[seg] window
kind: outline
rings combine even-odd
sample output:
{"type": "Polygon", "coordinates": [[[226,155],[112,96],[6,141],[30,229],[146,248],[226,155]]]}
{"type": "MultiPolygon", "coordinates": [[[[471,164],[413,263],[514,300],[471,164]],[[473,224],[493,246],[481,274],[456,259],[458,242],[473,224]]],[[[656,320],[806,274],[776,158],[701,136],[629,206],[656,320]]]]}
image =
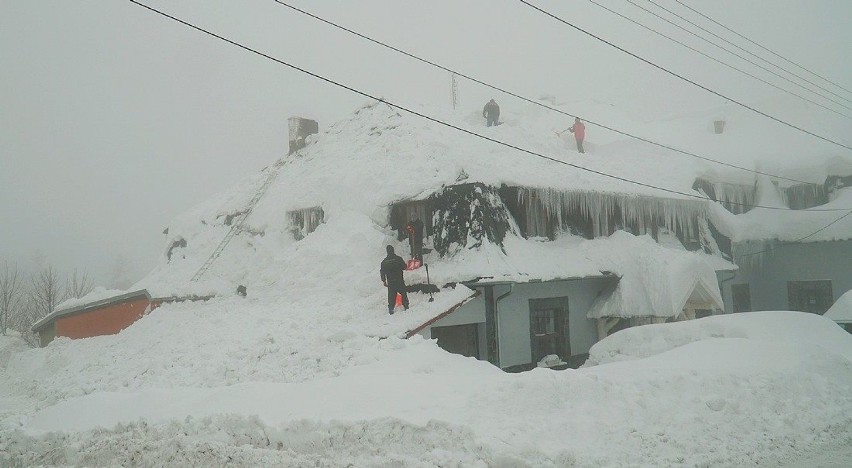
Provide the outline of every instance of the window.
{"type": "Polygon", "coordinates": [[[750,288],[749,283],[742,283],[740,284],[733,284],[731,287],[733,306],[733,313],[751,311],[752,309],[751,305],[750,288]]]}
{"type": "Polygon", "coordinates": [[[817,280],[815,281],[791,281],[787,283],[788,295],[788,307],[790,310],[814,313],[822,315],[830,308],[833,303],[832,285],[830,280],[817,280]]]}
{"type": "Polygon", "coordinates": [[[565,360],[570,356],[568,309],[568,298],[563,296],[558,298],[536,299],[529,299],[530,315],[530,332],[533,364],[539,361],[545,356],[554,354],[565,360]]]}

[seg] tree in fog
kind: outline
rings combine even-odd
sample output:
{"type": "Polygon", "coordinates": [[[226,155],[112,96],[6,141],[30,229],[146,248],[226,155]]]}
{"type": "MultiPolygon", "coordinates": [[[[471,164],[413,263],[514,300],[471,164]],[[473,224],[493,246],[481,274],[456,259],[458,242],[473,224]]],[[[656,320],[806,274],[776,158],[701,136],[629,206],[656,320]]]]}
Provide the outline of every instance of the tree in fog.
{"type": "Polygon", "coordinates": [[[10,318],[18,311],[21,306],[21,299],[23,279],[19,272],[16,264],[11,266],[5,261],[2,270],[0,270],[0,333],[5,335],[10,324],[10,318]]]}
{"type": "Polygon", "coordinates": [[[75,269],[72,275],[67,277],[64,292],[63,299],[79,298],[84,296],[93,290],[94,286],[93,280],[88,275],[86,272],[81,272],[75,269]]]}
{"type": "Polygon", "coordinates": [[[129,288],[134,282],[130,277],[130,262],[125,255],[118,254],[114,260],[110,272],[109,287],[112,289],[119,289],[123,290],[129,288]]]}
{"type": "Polygon", "coordinates": [[[47,265],[39,273],[32,275],[31,282],[30,298],[37,320],[51,313],[63,298],[63,294],[60,282],[59,276],[51,265],[47,265]]]}

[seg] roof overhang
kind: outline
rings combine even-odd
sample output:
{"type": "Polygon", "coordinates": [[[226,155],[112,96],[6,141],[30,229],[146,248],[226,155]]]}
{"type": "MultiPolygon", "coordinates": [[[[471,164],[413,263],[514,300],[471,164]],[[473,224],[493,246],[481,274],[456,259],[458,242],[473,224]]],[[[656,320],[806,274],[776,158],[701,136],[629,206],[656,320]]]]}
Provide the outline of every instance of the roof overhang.
{"type": "Polygon", "coordinates": [[[560,277],[548,279],[528,278],[519,279],[481,278],[474,280],[461,283],[471,288],[500,285],[515,284],[546,283],[568,281],[576,281],[590,279],[611,279],[618,281],[621,277],[611,272],[602,272],[598,275],[577,276],[569,277],[560,277]]]}

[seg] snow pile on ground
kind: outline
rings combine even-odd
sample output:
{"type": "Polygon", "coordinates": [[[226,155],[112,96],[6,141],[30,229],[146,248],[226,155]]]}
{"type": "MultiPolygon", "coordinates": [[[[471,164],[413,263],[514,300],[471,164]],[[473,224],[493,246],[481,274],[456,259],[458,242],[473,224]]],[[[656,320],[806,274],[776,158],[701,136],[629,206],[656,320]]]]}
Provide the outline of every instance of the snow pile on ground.
{"type": "Polygon", "coordinates": [[[750,340],[780,343],[780,346],[802,348],[802,352],[819,351],[852,358],[852,338],[831,321],[798,312],[753,312],[744,314],[713,316],[704,319],[664,324],[656,324],[622,330],[593,346],[586,366],[641,359],[667,352],[695,342],[720,338],[750,340]]]}
{"type": "Polygon", "coordinates": [[[852,323],[852,291],[848,291],[840,297],[824,315],[826,317],[838,323],[852,323]]]}
{"type": "MultiPolygon", "coordinates": [[[[187,305],[182,322],[190,327],[211,320],[210,328],[197,330],[191,341],[201,349],[195,360],[216,365],[205,353],[217,346],[237,352],[241,341],[246,347],[239,361],[247,369],[279,369],[279,376],[236,369],[207,371],[180,356],[191,347],[159,348],[163,343],[153,339],[149,351],[137,348],[149,369],[139,369],[131,358],[95,363],[94,349],[107,343],[99,339],[60,342],[38,359],[39,350],[16,353],[0,377],[5,389],[0,400],[7,409],[0,430],[0,464],[222,464],[229,462],[247,465],[282,464],[453,466],[747,465],[791,463],[818,447],[852,442],[852,337],[824,317],[801,313],[767,312],[713,317],[690,322],[642,326],[617,333],[593,347],[592,358],[597,365],[577,370],[555,371],[540,369],[521,374],[506,374],[486,363],[442,352],[432,341],[333,336],[321,344],[333,362],[321,364],[312,355],[293,349],[302,359],[288,360],[287,340],[255,341],[246,333],[211,332],[220,325],[241,323],[232,313],[228,322],[209,306],[187,305]],[[74,369],[84,381],[99,382],[95,375],[132,367],[138,374],[132,385],[107,385],[78,392],[57,389],[82,385],[66,378],[41,382],[62,397],[25,406],[9,398],[26,398],[31,387],[8,382],[42,379],[78,359],[89,362],[74,369]]],[[[246,323],[258,318],[249,307],[233,306],[232,312],[245,315],[246,323]]]]}

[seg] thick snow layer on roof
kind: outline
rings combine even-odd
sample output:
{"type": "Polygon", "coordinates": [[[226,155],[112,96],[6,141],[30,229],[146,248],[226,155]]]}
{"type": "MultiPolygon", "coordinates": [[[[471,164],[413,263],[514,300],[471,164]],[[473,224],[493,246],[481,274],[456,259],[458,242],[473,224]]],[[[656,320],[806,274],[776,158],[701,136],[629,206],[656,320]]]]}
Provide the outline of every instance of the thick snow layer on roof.
{"type": "Polygon", "coordinates": [[[130,291],[122,290],[113,290],[102,287],[95,287],[91,292],[79,298],[71,298],[64,301],[55,307],[54,311],[61,311],[88,304],[126,294],[130,291]]]}
{"type": "Polygon", "coordinates": [[[823,315],[827,318],[839,323],[852,323],[852,290],[845,292],[840,298],[838,298],[829,310],[823,315]]]}
{"type": "MultiPolygon", "coordinates": [[[[744,214],[734,215],[715,203],[711,208],[711,220],[722,232],[736,242],[777,240],[784,241],[817,242],[821,241],[844,240],[852,238],[852,215],[842,217],[852,210],[852,188],[846,188],[838,191],[830,202],[811,209],[795,210],[785,209],[775,210],[756,208],[744,214]],[[825,209],[849,210],[847,211],[816,211],[825,209]],[[826,228],[816,233],[822,226],[826,228]]],[[[761,198],[772,206],[778,206],[779,200],[775,195],[766,195],[761,198]]],[[[764,183],[759,193],[773,192],[764,183]]]]}
{"type": "MultiPolygon", "coordinates": [[[[724,309],[713,264],[722,261],[707,261],[711,256],[662,247],[647,236],[636,238],[620,230],[611,237],[622,241],[613,243],[605,248],[607,254],[612,255],[614,271],[623,276],[612,293],[598,299],[588,314],[588,318],[617,317],[634,317],[649,316],[671,318],[680,315],[686,302],[697,288],[719,309],[724,309]]],[[[728,265],[727,269],[733,269],[734,265],[728,265]]]]}
{"type": "MultiPolygon", "coordinates": [[[[804,313],[768,312],[718,316],[695,321],[637,327],[614,334],[592,349],[593,367],[563,371],[538,369],[522,374],[506,374],[484,362],[445,353],[430,340],[375,339],[302,324],[283,310],[247,300],[166,306],[169,313],[153,313],[117,336],[74,341],[60,340],[41,350],[16,351],[0,374],[0,457],[13,457],[22,464],[73,465],[155,464],[167,460],[186,465],[215,465],[227,460],[242,465],[371,465],[375,464],[489,466],[507,464],[545,466],[783,465],[796,461],[804,451],[834,444],[851,436],[852,338],[824,317],[804,313]],[[75,450],[55,450],[55,446],[73,446],[75,450]]],[[[327,303],[319,311],[338,315],[327,303]]]]}
{"type": "MultiPolygon", "coordinates": [[[[607,178],[544,160],[396,111],[381,102],[359,108],[354,115],[308,138],[307,148],[288,156],[175,220],[169,227],[166,249],[172,260],[162,258],[152,274],[133,288],[147,288],[153,296],[221,293],[232,291],[239,283],[257,291],[255,283],[274,284],[276,272],[300,267],[306,262],[342,261],[357,271],[373,269],[383,244],[397,245],[400,252],[407,250],[387,228],[389,205],[399,200],[424,198],[450,184],[475,181],[497,186],[505,184],[569,191],[609,192],[637,196],[683,197],[607,178]],[[243,229],[199,282],[188,282],[231,229],[226,223],[247,209],[252,199],[268,180],[268,188],[244,223],[243,229]],[[326,222],[304,240],[293,241],[287,211],[317,206],[323,209],[326,222]],[[363,263],[352,260],[364,257],[356,248],[369,252],[363,263]],[[344,257],[334,257],[339,250],[344,257]]],[[[572,142],[558,138],[552,131],[568,124],[561,117],[528,104],[503,113],[504,124],[485,129],[478,113],[464,114],[445,113],[441,116],[458,126],[546,154],[561,160],[691,194],[695,178],[708,168],[707,164],[603,131],[588,130],[588,154],[577,154],[572,142]]],[[[551,247],[529,246],[510,238],[506,244],[507,252],[469,252],[460,254],[451,268],[439,268],[437,258],[426,258],[435,268],[436,282],[466,280],[481,276],[563,277],[596,274],[602,266],[576,253],[557,270],[552,270],[550,261],[539,267],[531,263],[552,255],[567,256],[551,247]]]]}

